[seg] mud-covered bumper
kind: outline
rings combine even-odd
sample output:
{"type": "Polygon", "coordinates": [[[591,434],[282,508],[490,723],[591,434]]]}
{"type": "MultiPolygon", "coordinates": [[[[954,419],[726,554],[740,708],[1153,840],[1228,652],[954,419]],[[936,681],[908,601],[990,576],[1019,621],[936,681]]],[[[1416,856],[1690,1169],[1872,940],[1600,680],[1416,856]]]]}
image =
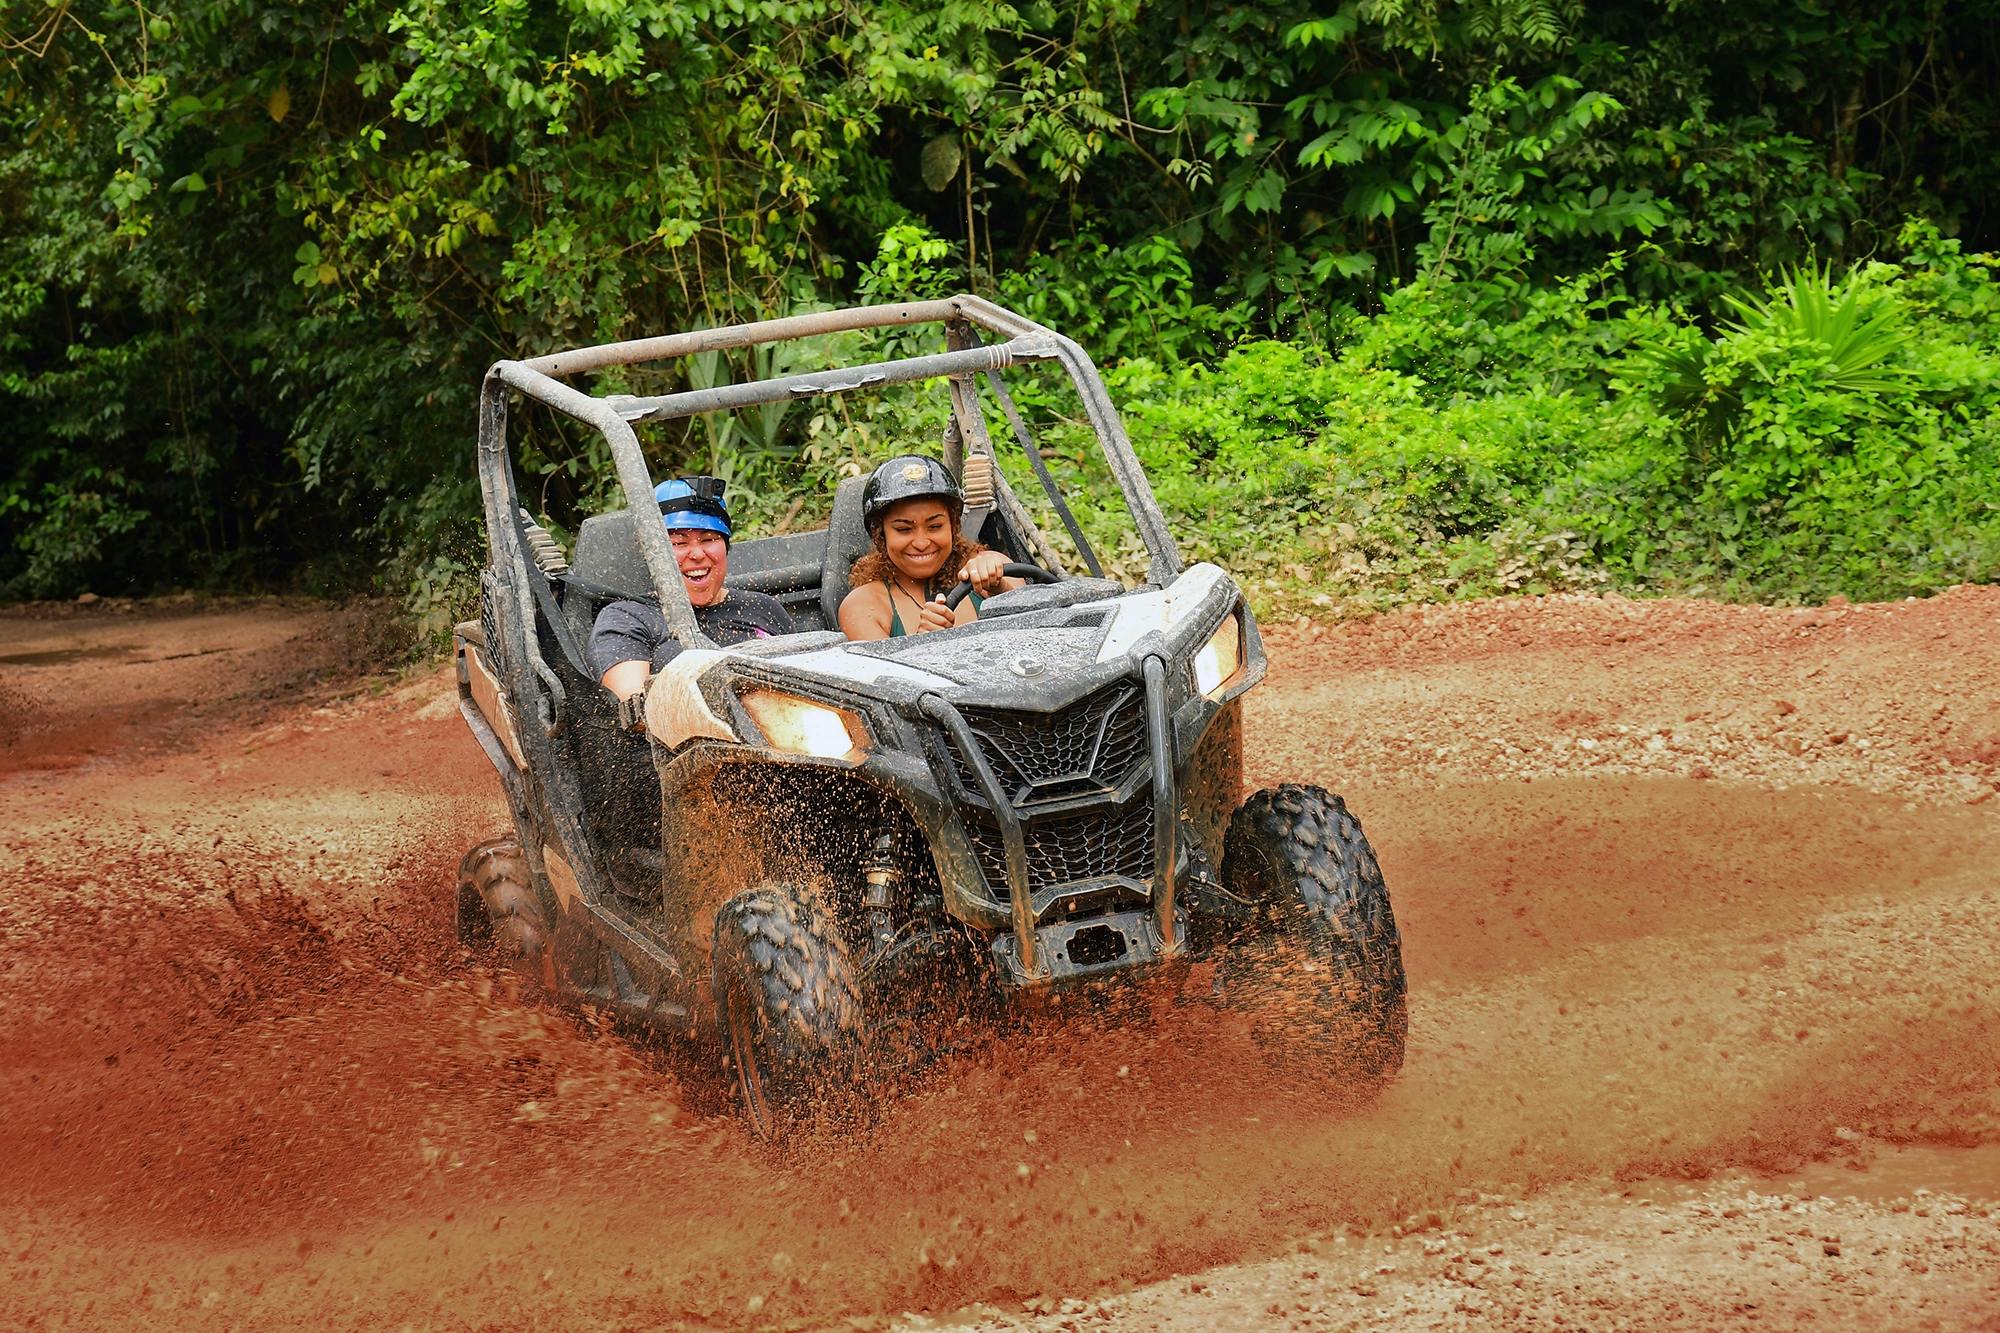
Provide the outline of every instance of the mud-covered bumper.
{"type": "Polygon", "coordinates": [[[1150,596],[1173,606],[1131,630],[1121,604],[1071,610],[1069,620],[1041,618],[1017,628],[1006,621],[900,643],[845,645],[800,659],[736,660],[700,678],[706,706],[743,739],[729,759],[770,763],[773,747],[742,700],[760,690],[782,691],[853,714],[865,732],[850,752],[835,756],[779,755],[781,764],[831,769],[893,796],[908,810],[930,850],[948,914],[988,933],[997,974],[1013,986],[1035,986],[1161,962],[1183,952],[1188,920],[1178,889],[1197,866],[1215,858],[1241,779],[1240,695],[1264,674],[1262,644],[1233,584],[1215,570],[1150,596]],[[1226,627],[1235,650],[1226,672],[1203,678],[1197,657],[1226,627]],[[865,684],[827,677],[858,662],[889,665],[865,684]]]}

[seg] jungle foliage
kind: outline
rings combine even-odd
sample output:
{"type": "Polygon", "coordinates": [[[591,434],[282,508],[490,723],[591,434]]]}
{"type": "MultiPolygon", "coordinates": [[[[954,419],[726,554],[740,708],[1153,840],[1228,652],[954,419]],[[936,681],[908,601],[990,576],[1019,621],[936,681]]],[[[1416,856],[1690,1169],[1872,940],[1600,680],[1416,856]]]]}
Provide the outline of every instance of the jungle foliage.
{"type": "MultiPolygon", "coordinates": [[[[2000,197],[2000,0],[1612,0],[1250,0],[1246,3],[756,0],[0,1],[0,494],[0,596],[280,581],[329,589],[370,577],[442,617],[477,557],[469,435],[479,374],[496,357],[844,302],[979,289],[1062,325],[1110,367],[1139,443],[1199,554],[1217,551],[1248,515],[1269,596],[1386,598],[1598,582],[1767,595],[1890,595],[1996,569],[1993,198],[2000,197]]],[[[863,402],[699,422],[656,442],[657,462],[736,476],[767,524],[800,517],[764,494],[836,475],[930,427],[925,407],[863,402]]],[[[529,414],[521,461],[537,507],[560,529],[607,498],[599,448],[529,414]]],[[[684,368],[686,384],[770,371],[769,360],[707,358],[684,368]]]]}

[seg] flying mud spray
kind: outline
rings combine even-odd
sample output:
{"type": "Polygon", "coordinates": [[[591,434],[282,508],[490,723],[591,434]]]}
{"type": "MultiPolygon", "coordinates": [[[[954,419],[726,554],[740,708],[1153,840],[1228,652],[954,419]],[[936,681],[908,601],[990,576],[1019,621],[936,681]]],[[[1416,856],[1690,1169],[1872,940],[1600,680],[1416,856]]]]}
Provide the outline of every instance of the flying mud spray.
{"type": "MultiPolygon", "coordinates": [[[[1503,1194],[1531,1211],[1544,1188],[1870,1158],[1885,1141],[1977,1145],[2000,1141],[1995,804],[1967,787],[1995,688],[2000,598],[1971,590],[1917,606],[1856,609],[1843,656],[1772,710],[1768,680],[1798,681],[1807,663],[1786,612],[1665,605],[1633,625],[1612,603],[1547,601],[1393,617],[1321,642],[1274,635],[1275,678],[1250,715],[1254,786],[1283,774],[1340,782],[1366,801],[1370,834],[1395,884],[1411,985],[1408,1064],[1375,1101],[1352,1106],[1272,1069],[1268,1023],[1153,989],[1112,1006],[1081,997],[954,1040],[853,1113],[773,1153],[690,1091],[700,1080],[594,1013],[561,1010],[452,939],[448,895],[460,851],[506,819],[438,679],[317,710],[256,710],[173,744],[131,722],[95,760],[31,734],[10,745],[0,783],[0,998],[1,1324],[81,1327],[806,1325],[1108,1292],[1291,1251],[1316,1237],[1378,1238],[1435,1227],[1467,1199],[1503,1194]],[[1803,714],[1874,740],[1874,758],[1825,743],[1812,764],[1777,743],[1803,714]],[[1646,761],[1651,734],[1669,735],[1668,759],[1646,761]]],[[[51,726],[87,723],[105,664],[86,660],[18,668],[8,688],[51,726]]],[[[1992,1291],[1997,1259],[1965,1278],[1992,1291]]]]}

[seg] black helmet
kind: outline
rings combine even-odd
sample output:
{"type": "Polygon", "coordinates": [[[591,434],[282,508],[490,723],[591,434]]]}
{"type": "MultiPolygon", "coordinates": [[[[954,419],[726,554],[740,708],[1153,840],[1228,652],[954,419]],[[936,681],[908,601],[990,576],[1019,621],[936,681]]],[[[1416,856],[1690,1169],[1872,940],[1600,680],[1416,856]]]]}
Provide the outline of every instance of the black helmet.
{"type": "Polygon", "coordinates": [[[903,455],[884,462],[871,474],[863,493],[863,517],[866,528],[872,533],[876,531],[888,509],[901,501],[917,498],[935,498],[945,502],[956,524],[963,511],[963,494],[959,484],[942,463],[922,455],[903,455]]]}

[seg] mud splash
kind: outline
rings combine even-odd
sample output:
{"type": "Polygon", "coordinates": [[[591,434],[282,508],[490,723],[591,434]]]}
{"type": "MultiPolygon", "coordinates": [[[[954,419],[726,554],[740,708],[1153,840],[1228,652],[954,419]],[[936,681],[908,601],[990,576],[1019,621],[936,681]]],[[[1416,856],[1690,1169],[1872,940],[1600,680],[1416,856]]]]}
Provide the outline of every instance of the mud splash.
{"type": "MultiPolygon", "coordinates": [[[[1108,1016],[1081,1005],[1010,1029],[881,1105],[867,1129],[774,1155],[744,1141],[731,1120],[690,1115],[681,1076],[593,1021],[525,1004],[509,977],[455,957],[438,887],[451,881],[449,846],[423,845],[364,901],[336,880],[297,882],[239,851],[206,861],[90,848],[87,878],[27,862],[46,891],[34,919],[10,910],[5,993],[18,1020],[0,1044],[15,1107],[0,1140],[34,1216],[75,1215],[142,1248],[199,1254],[198,1269],[247,1264],[282,1286],[313,1266],[270,1249],[272,1235],[303,1236],[328,1270],[393,1237],[405,1256],[360,1308],[386,1316],[439,1281],[490,1282],[550,1266],[643,1320],[797,1319],[816,1326],[848,1314],[1116,1289],[1284,1249],[1291,1237],[1345,1227],[1374,1229],[1446,1208],[1461,1194],[1597,1176],[1697,1175],[1732,1163],[1778,1169],[1828,1151],[1846,1133],[1997,1135],[1990,1079],[1940,1100],[1969,1062],[2000,1066],[1996,1013],[1936,979],[1976,973],[1983,948],[1903,905],[1895,949],[1883,949],[1874,914],[1884,865],[1959,912],[1995,905],[1950,891],[1998,848],[1953,811],[1850,836],[1759,878],[1814,796],[1736,794],[1729,838],[1712,844],[1701,882],[1727,882],[1762,903],[1761,925],[1796,924],[1779,947],[1715,933],[1714,901],[1670,911],[1687,891],[1686,859],[1661,861],[1606,831],[1624,811],[1669,826],[1678,790],[1597,783],[1537,794],[1528,818],[1518,794],[1452,801],[1454,840],[1430,851],[1416,838],[1398,864],[1413,980],[1411,1056],[1402,1078],[1373,1106],[1343,1105],[1287,1078],[1231,1018],[1162,997],[1108,1016]],[[1480,916],[1533,923],[1511,937],[1479,926],[1480,916]],[[1812,996],[1810,1016],[1785,1004],[1789,984],[1812,996]]],[[[552,1293],[526,1281],[506,1301],[555,1312],[552,1293]]]]}
{"type": "Polygon", "coordinates": [[[101,764],[57,786],[21,778],[1,788],[0,876],[0,1159],[12,1163],[0,1216],[0,1323],[56,1317],[84,1324],[583,1327],[834,1323],[1056,1294],[1091,1295],[1289,1250],[1304,1236],[1422,1227],[1466,1198],[1588,1180],[1698,1179],[1724,1169],[1783,1171],[1863,1153],[1855,1144],[2000,1144],[2000,991],[1993,977],[2000,833],[1987,805],[1941,806],[1815,785],[1777,791],[1678,776],[1402,783],[1387,769],[1344,782],[1383,859],[1403,929],[1412,989],[1408,1064],[1378,1101],[1354,1105],[1276,1069],[1242,1022],[1160,992],[1114,1007],[1075,1003],[1007,1027],[875,1105],[867,1124],[772,1154],[708,1108],[701,1076],[583,1015],[551,1011],[449,939],[449,890],[458,853],[497,823],[490,779],[453,718],[419,692],[317,712],[126,772],[101,764]]]}

